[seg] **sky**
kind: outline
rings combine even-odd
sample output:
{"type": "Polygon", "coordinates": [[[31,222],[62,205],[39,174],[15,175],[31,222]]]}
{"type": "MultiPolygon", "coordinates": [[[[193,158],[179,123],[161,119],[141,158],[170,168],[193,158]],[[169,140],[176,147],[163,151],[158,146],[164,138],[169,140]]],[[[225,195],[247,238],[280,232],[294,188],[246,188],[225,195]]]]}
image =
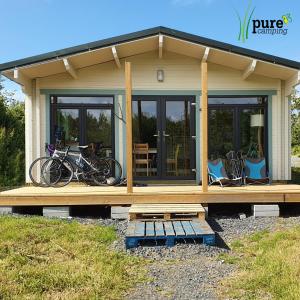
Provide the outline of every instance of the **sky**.
{"type": "MultiPolygon", "coordinates": [[[[300,62],[300,0],[174,0],[118,0],[114,1],[110,0],[0,0],[1,37],[0,42],[0,63],[26,57],[119,35],[158,26],[164,26],[243,47],[295,60],[300,62]],[[255,35],[250,32],[248,40],[244,42],[238,40],[239,24],[237,13],[243,18],[250,1],[251,10],[255,8],[252,19],[282,19],[283,15],[291,14],[291,21],[286,27],[289,32],[285,35],[255,35]]],[[[16,98],[22,99],[22,94],[19,87],[10,81],[5,80],[5,88],[12,91],[16,91],[16,98]]]]}

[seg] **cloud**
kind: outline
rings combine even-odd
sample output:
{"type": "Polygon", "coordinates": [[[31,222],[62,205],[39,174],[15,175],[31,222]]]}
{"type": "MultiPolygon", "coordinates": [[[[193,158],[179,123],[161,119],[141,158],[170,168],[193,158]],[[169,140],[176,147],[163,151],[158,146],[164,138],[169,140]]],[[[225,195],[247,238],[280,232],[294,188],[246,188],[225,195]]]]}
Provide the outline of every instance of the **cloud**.
{"type": "Polygon", "coordinates": [[[203,3],[203,4],[208,5],[215,1],[213,0],[171,0],[171,3],[176,6],[190,6],[203,3]]]}

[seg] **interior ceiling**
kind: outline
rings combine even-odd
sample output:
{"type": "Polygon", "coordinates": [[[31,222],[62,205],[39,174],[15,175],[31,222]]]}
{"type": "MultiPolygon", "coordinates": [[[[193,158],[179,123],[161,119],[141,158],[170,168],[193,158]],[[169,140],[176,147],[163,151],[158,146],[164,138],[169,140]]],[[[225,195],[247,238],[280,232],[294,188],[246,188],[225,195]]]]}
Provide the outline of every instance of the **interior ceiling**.
{"type": "MultiPolygon", "coordinates": [[[[68,59],[74,68],[77,69],[107,62],[114,60],[111,47],[107,47],[78,54],[68,57],[68,59]]],[[[129,42],[115,45],[119,59],[128,57],[151,51],[158,50],[159,39],[158,35],[129,42]]],[[[187,56],[199,59],[199,64],[207,47],[168,36],[163,36],[163,51],[168,51],[187,56]]],[[[253,60],[254,59],[248,57],[231,53],[216,49],[210,49],[207,61],[213,63],[244,71],[253,60]]],[[[62,59],[60,59],[27,66],[20,68],[23,74],[30,78],[38,78],[66,72],[62,59]]],[[[282,66],[269,63],[260,60],[255,69],[254,74],[285,80],[294,75],[297,70],[282,66]]],[[[11,70],[4,72],[6,76],[13,79],[13,73],[11,70]]]]}

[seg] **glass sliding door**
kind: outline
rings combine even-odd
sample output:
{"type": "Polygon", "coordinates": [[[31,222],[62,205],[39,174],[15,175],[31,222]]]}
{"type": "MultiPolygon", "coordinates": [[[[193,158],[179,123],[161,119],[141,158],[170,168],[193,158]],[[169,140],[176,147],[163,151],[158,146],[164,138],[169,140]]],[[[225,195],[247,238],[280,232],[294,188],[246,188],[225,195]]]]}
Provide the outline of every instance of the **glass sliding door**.
{"type": "Polygon", "coordinates": [[[173,101],[171,100],[166,100],[165,105],[165,124],[163,132],[163,138],[165,154],[164,164],[166,176],[177,177],[189,177],[194,175],[192,168],[192,163],[191,161],[193,153],[193,142],[191,118],[191,101],[182,99],[182,100],[173,101]]]}
{"type": "Polygon", "coordinates": [[[144,179],[195,179],[195,124],[194,97],[178,96],[135,96],[133,99],[132,111],[133,109],[133,173],[135,178],[144,179]]]}
{"type": "Polygon", "coordinates": [[[51,96],[51,144],[61,140],[62,146],[71,146],[71,150],[78,150],[77,145],[83,145],[99,144],[102,146],[101,155],[104,156],[114,156],[114,117],[113,106],[114,98],[111,96],[51,96]]]}
{"type": "Polygon", "coordinates": [[[226,153],[236,148],[235,147],[235,126],[234,117],[235,113],[234,109],[227,108],[221,109],[209,109],[208,114],[208,147],[209,159],[225,158],[226,153]]]}
{"type": "Polygon", "coordinates": [[[101,150],[101,156],[105,156],[109,157],[112,153],[112,144],[113,146],[112,139],[113,135],[112,128],[112,113],[111,109],[94,108],[86,109],[86,129],[85,127],[86,135],[86,144],[98,144],[102,145],[101,150]]]}
{"type": "Polygon", "coordinates": [[[250,157],[265,157],[266,154],[265,149],[265,129],[264,131],[265,123],[265,108],[248,108],[246,109],[240,109],[239,116],[240,114],[240,144],[241,142],[240,148],[243,153],[250,157]]]}
{"type": "Polygon", "coordinates": [[[80,128],[79,109],[75,109],[62,108],[58,109],[57,108],[56,117],[57,117],[55,126],[54,127],[55,135],[56,139],[61,141],[64,146],[69,145],[67,146],[71,146],[71,149],[76,149],[79,144],[80,140],[80,128]]]}
{"type": "Polygon", "coordinates": [[[239,151],[245,156],[255,158],[265,157],[268,161],[267,140],[267,97],[215,97],[209,99],[208,126],[209,159],[224,158],[229,151],[239,151]]]}
{"type": "Polygon", "coordinates": [[[158,148],[159,136],[158,127],[157,108],[158,102],[154,99],[141,97],[134,100],[132,104],[133,124],[133,173],[136,178],[147,177],[157,177],[159,165],[158,164],[158,148]]]}

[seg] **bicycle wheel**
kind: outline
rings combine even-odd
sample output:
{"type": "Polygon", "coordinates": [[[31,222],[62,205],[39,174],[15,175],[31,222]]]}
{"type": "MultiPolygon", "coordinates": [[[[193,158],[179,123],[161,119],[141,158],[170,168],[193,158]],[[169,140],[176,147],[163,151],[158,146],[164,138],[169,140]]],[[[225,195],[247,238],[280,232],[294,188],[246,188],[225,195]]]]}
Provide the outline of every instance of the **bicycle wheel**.
{"type": "Polygon", "coordinates": [[[29,169],[29,176],[34,186],[44,187],[48,187],[49,185],[43,180],[42,173],[42,168],[44,164],[50,157],[40,157],[33,161],[29,169]]]}
{"type": "Polygon", "coordinates": [[[72,164],[67,160],[62,161],[56,158],[49,158],[44,164],[42,168],[42,175],[43,179],[49,186],[54,187],[61,187],[65,186],[70,183],[73,177],[74,172],[72,164]]]}
{"type": "Polygon", "coordinates": [[[92,174],[91,172],[90,178],[93,183],[100,186],[107,185],[107,176],[111,173],[109,164],[107,163],[105,159],[100,159],[96,158],[98,159],[93,159],[91,162],[93,167],[96,171],[95,170],[92,174]]]}
{"type": "MultiPolygon", "coordinates": [[[[101,176],[105,176],[105,180],[100,184],[104,185],[103,184],[111,186],[118,184],[120,182],[122,175],[122,168],[120,164],[117,160],[110,158],[104,158],[102,159],[98,159],[99,162],[102,162],[102,166],[103,167],[99,168],[101,176]]],[[[95,184],[95,178],[97,174],[95,174],[91,177],[93,177],[95,184]]]]}

